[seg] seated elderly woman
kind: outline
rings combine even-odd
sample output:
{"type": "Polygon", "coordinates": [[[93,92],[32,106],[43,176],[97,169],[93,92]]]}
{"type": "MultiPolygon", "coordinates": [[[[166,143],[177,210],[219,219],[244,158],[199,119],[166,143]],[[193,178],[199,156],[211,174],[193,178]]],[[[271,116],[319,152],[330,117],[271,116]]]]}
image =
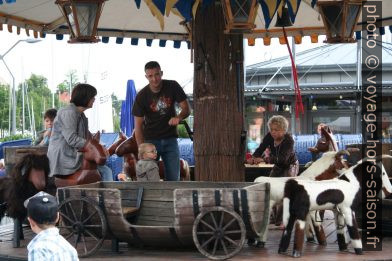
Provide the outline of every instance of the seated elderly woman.
{"type": "MultiPolygon", "coordinates": [[[[284,177],[297,176],[299,169],[299,163],[296,156],[294,148],[294,141],[291,135],[287,133],[288,129],[288,121],[282,116],[278,115],[270,118],[268,125],[269,131],[260,145],[253,154],[251,158],[247,159],[247,163],[252,164],[257,164],[263,161],[267,163],[274,164],[269,177],[284,177]]],[[[281,205],[275,206],[273,211],[275,219],[275,225],[279,226],[282,221],[282,215],[283,211],[281,205]]]]}
{"type": "Polygon", "coordinates": [[[282,116],[278,115],[270,118],[268,125],[269,131],[260,145],[253,154],[251,158],[247,159],[247,163],[252,164],[257,164],[263,161],[274,165],[273,169],[271,170],[270,177],[282,177],[297,176],[299,168],[299,163],[296,156],[294,148],[294,141],[291,135],[287,133],[288,127],[288,120],[282,116]]]}

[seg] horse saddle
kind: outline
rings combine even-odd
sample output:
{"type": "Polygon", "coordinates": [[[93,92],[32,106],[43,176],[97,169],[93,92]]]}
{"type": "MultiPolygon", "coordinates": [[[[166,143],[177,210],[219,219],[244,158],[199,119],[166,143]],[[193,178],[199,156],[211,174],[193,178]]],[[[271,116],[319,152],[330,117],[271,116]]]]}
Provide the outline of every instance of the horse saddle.
{"type": "Polygon", "coordinates": [[[98,171],[99,170],[80,170],[71,175],[57,176],[55,178],[55,183],[57,188],[62,187],[72,186],[86,184],[92,183],[96,182],[101,181],[101,177],[98,171]]]}

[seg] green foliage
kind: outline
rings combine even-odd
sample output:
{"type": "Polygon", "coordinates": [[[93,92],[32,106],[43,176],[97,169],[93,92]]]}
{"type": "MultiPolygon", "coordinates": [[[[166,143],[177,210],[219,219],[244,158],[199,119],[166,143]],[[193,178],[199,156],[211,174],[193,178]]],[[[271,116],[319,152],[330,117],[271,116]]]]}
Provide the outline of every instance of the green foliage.
{"type": "Polygon", "coordinates": [[[183,124],[179,124],[177,127],[179,138],[189,138],[189,136],[184,125],[183,124]]]}
{"type": "Polygon", "coordinates": [[[0,107],[0,129],[4,130],[7,129],[8,131],[9,121],[8,122],[9,115],[9,86],[7,85],[0,85],[0,102],[1,100],[0,107]]]}
{"type": "Polygon", "coordinates": [[[112,106],[114,110],[113,119],[114,132],[116,132],[120,131],[120,114],[121,110],[122,102],[121,100],[118,100],[117,95],[116,97],[113,93],[111,96],[112,100],[112,106]]]}
{"type": "Polygon", "coordinates": [[[12,135],[2,138],[0,138],[0,142],[10,141],[15,140],[23,139],[32,138],[32,137],[28,135],[16,134],[17,135],[12,135]]]}
{"type": "Polygon", "coordinates": [[[69,87],[67,81],[64,81],[57,86],[58,92],[58,93],[62,93],[68,91],[69,91],[69,87]]]}
{"type": "MultiPolygon", "coordinates": [[[[31,129],[30,122],[30,118],[34,120],[36,130],[43,130],[43,116],[46,110],[52,107],[52,95],[51,91],[48,87],[46,78],[38,75],[32,74],[29,79],[25,80],[25,89],[26,87],[25,96],[25,129],[31,129]],[[32,109],[34,111],[32,116],[31,112],[32,109]]],[[[16,123],[17,129],[22,129],[22,115],[23,111],[22,106],[22,84],[20,84],[17,93],[16,123]]]]}
{"type": "MultiPolygon", "coordinates": [[[[29,79],[19,85],[16,91],[16,128],[18,133],[22,130],[23,108],[23,85],[25,89],[24,97],[25,107],[25,130],[29,132],[32,128],[30,123],[34,118],[34,123],[36,131],[42,130],[44,126],[43,121],[43,116],[46,110],[53,107],[53,101],[54,103],[54,108],[58,109],[66,105],[66,103],[59,101],[59,93],[65,91],[69,91],[69,86],[74,86],[78,81],[76,73],[76,70],[72,70],[65,76],[68,78],[58,85],[56,93],[53,97],[51,91],[48,87],[47,79],[43,76],[32,74],[29,79]]],[[[0,85],[0,134],[1,140],[14,140],[29,137],[29,136],[16,135],[10,136],[8,134],[9,125],[10,121],[9,116],[9,85],[0,85]]],[[[115,132],[120,130],[120,121],[121,101],[112,93],[112,98],[114,111],[113,120],[115,132]]]]}

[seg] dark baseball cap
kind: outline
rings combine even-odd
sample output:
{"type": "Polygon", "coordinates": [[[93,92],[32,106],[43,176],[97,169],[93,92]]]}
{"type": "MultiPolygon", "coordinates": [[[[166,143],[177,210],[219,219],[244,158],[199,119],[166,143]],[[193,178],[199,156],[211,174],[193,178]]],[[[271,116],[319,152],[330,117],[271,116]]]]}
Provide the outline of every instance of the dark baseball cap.
{"type": "Polygon", "coordinates": [[[41,191],[36,194],[25,201],[24,205],[27,209],[28,216],[39,224],[52,223],[56,221],[58,209],[58,205],[56,197],[53,196],[45,192],[41,191]]]}

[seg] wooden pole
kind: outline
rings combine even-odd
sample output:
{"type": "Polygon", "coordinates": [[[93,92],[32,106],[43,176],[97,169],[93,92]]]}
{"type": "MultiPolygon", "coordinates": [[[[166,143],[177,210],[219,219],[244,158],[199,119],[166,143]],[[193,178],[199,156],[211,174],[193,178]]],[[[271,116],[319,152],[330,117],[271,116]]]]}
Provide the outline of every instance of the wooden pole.
{"type": "Polygon", "coordinates": [[[244,158],[246,139],[243,131],[244,127],[243,103],[244,85],[243,54],[243,35],[239,34],[235,35],[224,34],[224,18],[220,2],[215,3],[203,9],[199,8],[196,15],[193,31],[193,45],[195,57],[194,66],[194,133],[195,179],[205,181],[244,181],[244,158]]]}

